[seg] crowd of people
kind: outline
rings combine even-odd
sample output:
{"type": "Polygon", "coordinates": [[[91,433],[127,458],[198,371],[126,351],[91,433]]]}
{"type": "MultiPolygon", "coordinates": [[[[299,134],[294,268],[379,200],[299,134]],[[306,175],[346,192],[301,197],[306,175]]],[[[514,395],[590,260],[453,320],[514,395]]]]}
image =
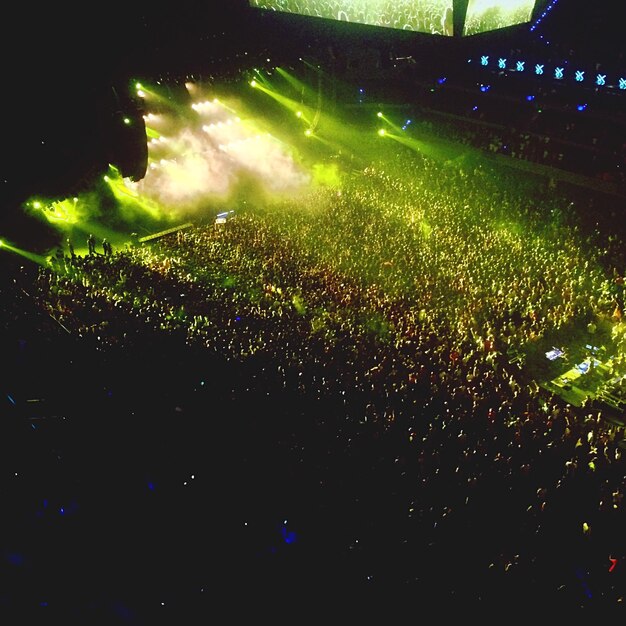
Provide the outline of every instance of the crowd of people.
{"type": "Polygon", "coordinates": [[[453,32],[452,2],[448,0],[423,0],[417,3],[412,0],[402,0],[394,2],[362,2],[354,0],[255,0],[251,5],[257,8],[337,20],[425,33],[451,36],[453,32]]]}
{"type": "MultiPolygon", "coordinates": [[[[248,204],[222,225],[209,220],[148,243],[52,258],[47,265],[19,263],[3,280],[2,331],[12,368],[4,384],[15,403],[27,396],[35,380],[63,420],[61,433],[50,425],[53,452],[37,458],[20,496],[10,495],[16,518],[31,529],[35,514],[43,537],[57,537],[59,521],[40,502],[56,502],[72,520],[63,545],[31,555],[23,532],[4,553],[24,552],[33,569],[53,573],[52,556],[69,559],[83,594],[99,607],[120,596],[137,610],[208,606],[223,591],[235,588],[312,594],[333,589],[400,593],[430,601],[499,608],[508,603],[569,608],[620,604],[624,595],[624,424],[598,405],[574,406],[548,391],[512,355],[560,334],[623,325],[625,260],[622,236],[596,222],[590,229],[569,200],[537,180],[502,172],[479,158],[445,162],[390,146],[362,168],[344,171],[341,187],[317,187],[302,198],[248,204]],[[83,581],[84,571],[97,571],[106,601],[83,581]],[[217,564],[221,583],[207,590],[206,561],[217,564]],[[98,549],[84,535],[111,534],[98,549]],[[46,377],[32,375],[45,362],[46,377]],[[118,559],[129,565],[119,573],[118,559]]],[[[626,374],[624,335],[610,347],[617,373],[626,374]]],[[[14,596],[0,595],[5,606],[36,594],[19,586],[26,575],[13,581],[14,596]]],[[[52,584],[42,575],[35,586],[40,601],[52,584]]],[[[4,569],[25,569],[13,558],[4,569]]],[[[70,592],[55,590],[68,604],[70,592]]],[[[9,462],[21,465],[14,450],[9,462]]]]}
{"type": "MultiPolygon", "coordinates": [[[[402,94],[403,101],[412,103],[411,117],[414,123],[426,122],[442,128],[442,135],[489,152],[535,163],[594,179],[616,183],[623,191],[626,180],[626,146],[622,140],[624,121],[617,112],[611,115],[611,104],[596,101],[599,96],[569,94],[561,96],[530,82],[516,85],[513,77],[501,78],[485,73],[467,71],[465,76],[444,77],[411,83],[405,78],[405,83],[393,83],[402,94]]],[[[366,89],[371,102],[380,101],[381,109],[386,105],[385,93],[390,91],[390,86],[382,81],[372,82],[366,89]]]]}
{"type": "Polygon", "coordinates": [[[470,2],[467,6],[467,11],[465,17],[463,31],[463,36],[471,36],[516,25],[530,22],[535,4],[532,0],[518,0],[517,2],[501,3],[495,2],[484,4],[470,2]]]}

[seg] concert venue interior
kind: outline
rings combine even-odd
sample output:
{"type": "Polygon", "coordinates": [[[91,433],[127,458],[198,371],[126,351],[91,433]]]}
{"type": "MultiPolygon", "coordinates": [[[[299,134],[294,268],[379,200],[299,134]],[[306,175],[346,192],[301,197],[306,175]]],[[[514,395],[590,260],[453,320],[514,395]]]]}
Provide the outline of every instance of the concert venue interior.
{"type": "Polygon", "coordinates": [[[4,365],[0,388],[2,531],[0,538],[0,612],[8,624],[196,624],[226,614],[230,619],[334,617],[339,606],[353,617],[380,606],[388,620],[409,610],[520,611],[621,609],[626,593],[626,324],[624,310],[626,211],[626,68],[623,9],[615,3],[574,0],[236,0],[129,7],[113,1],[97,19],[89,9],[18,8],[4,43],[7,128],[0,217],[1,346],[4,365]]]}

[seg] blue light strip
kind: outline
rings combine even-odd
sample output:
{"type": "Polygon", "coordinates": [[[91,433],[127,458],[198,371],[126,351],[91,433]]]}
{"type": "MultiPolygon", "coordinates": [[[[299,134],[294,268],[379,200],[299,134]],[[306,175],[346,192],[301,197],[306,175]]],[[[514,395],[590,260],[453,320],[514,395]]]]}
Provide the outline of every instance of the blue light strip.
{"type": "MultiPolygon", "coordinates": [[[[592,81],[596,88],[600,87],[609,91],[616,90],[626,93],[626,67],[619,73],[615,73],[611,76],[604,73],[595,73],[589,82],[585,80],[585,70],[566,70],[565,66],[556,64],[552,66],[547,63],[537,63],[533,61],[534,67],[530,72],[537,76],[551,77],[560,82],[570,82],[581,87],[592,81]]],[[[499,75],[508,74],[509,72],[517,74],[524,72],[526,61],[522,60],[510,61],[503,57],[499,57],[494,63],[490,63],[490,55],[481,55],[478,57],[480,66],[493,72],[497,70],[499,75]]],[[[467,60],[472,63],[472,58],[467,60]]]]}
{"type": "Polygon", "coordinates": [[[550,4],[546,8],[543,12],[535,21],[530,27],[530,31],[533,32],[557,3],[559,0],[552,0],[550,4]]]}

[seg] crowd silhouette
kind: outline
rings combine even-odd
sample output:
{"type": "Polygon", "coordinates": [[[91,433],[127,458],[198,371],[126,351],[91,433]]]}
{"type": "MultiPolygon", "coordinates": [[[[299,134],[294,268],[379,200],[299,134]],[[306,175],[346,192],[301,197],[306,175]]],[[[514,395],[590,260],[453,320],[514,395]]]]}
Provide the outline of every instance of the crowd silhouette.
{"type": "MultiPolygon", "coordinates": [[[[113,575],[115,557],[131,561],[148,604],[164,593],[177,608],[205,606],[203,560],[212,556],[222,567],[220,588],[315,590],[411,590],[432,600],[494,607],[513,602],[564,608],[620,604],[623,596],[623,423],[600,406],[573,406],[545,389],[513,356],[557,333],[623,325],[623,239],[597,222],[590,228],[565,195],[551,191],[545,182],[502,171],[480,158],[445,162],[389,147],[389,153],[345,175],[340,188],[315,188],[306,197],[239,207],[226,223],[202,222],[147,244],[130,243],[103,254],[68,254],[45,265],[18,264],[3,281],[3,330],[13,368],[5,383],[15,398],[26,397],[32,373],[48,356],[45,394],[67,420],[64,461],[46,455],[36,463],[48,475],[43,484],[32,477],[31,498],[14,502],[18,518],[30,521],[38,501],[73,502],[75,527],[101,533],[112,521],[101,493],[112,489],[140,522],[113,520],[110,550],[91,548],[87,565],[71,532],[66,538],[76,571],[98,570],[109,595],[129,593],[131,574],[113,575]],[[217,510],[228,509],[230,522],[217,522],[201,509],[209,489],[217,510]],[[230,547],[214,548],[219,535],[230,547]],[[146,506],[146,493],[161,499],[146,506]]],[[[626,374],[626,334],[615,334],[615,372],[626,374]]],[[[46,551],[38,567],[48,573],[51,557],[46,551]]]]}

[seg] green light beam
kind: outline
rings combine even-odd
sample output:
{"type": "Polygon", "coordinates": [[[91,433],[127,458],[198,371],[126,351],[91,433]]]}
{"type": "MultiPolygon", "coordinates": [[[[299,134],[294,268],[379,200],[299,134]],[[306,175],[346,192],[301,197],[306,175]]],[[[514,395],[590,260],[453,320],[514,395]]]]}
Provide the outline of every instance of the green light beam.
{"type": "Polygon", "coordinates": [[[283,78],[301,94],[313,100],[317,97],[317,92],[312,88],[289,73],[281,67],[277,67],[276,70],[283,78]]]}
{"type": "Polygon", "coordinates": [[[292,99],[282,95],[271,89],[269,89],[257,82],[254,88],[259,90],[267,94],[296,115],[310,126],[311,124],[311,120],[313,116],[311,114],[311,108],[307,106],[304,106],[300,103],[292,99]],[[301,116],[297,114],[301,112],[301,116]]]}
{"type": "Polygon", "coordinates": [[[4,240],[0,240],[0,250],[6,250],[12,252],[30,260],[40,265],[44,266],[48,265],[47,257],[30,252],[17,247],[13,246],[4,240]]]}
{"type": "Polygon", "coordinates": [[[146,125],[146,134],[149,139],[158,139],[162,136],[161,135],[158,131],[146,125]]]}
{"type": "Polygon", "coordinates": [[[403,132],[402,128],[399,126],[395,124],[387,117],[382,112],[378,112],[377,117],[381,119],[388,125],[398,133],[399,133],[403,132]]]}

